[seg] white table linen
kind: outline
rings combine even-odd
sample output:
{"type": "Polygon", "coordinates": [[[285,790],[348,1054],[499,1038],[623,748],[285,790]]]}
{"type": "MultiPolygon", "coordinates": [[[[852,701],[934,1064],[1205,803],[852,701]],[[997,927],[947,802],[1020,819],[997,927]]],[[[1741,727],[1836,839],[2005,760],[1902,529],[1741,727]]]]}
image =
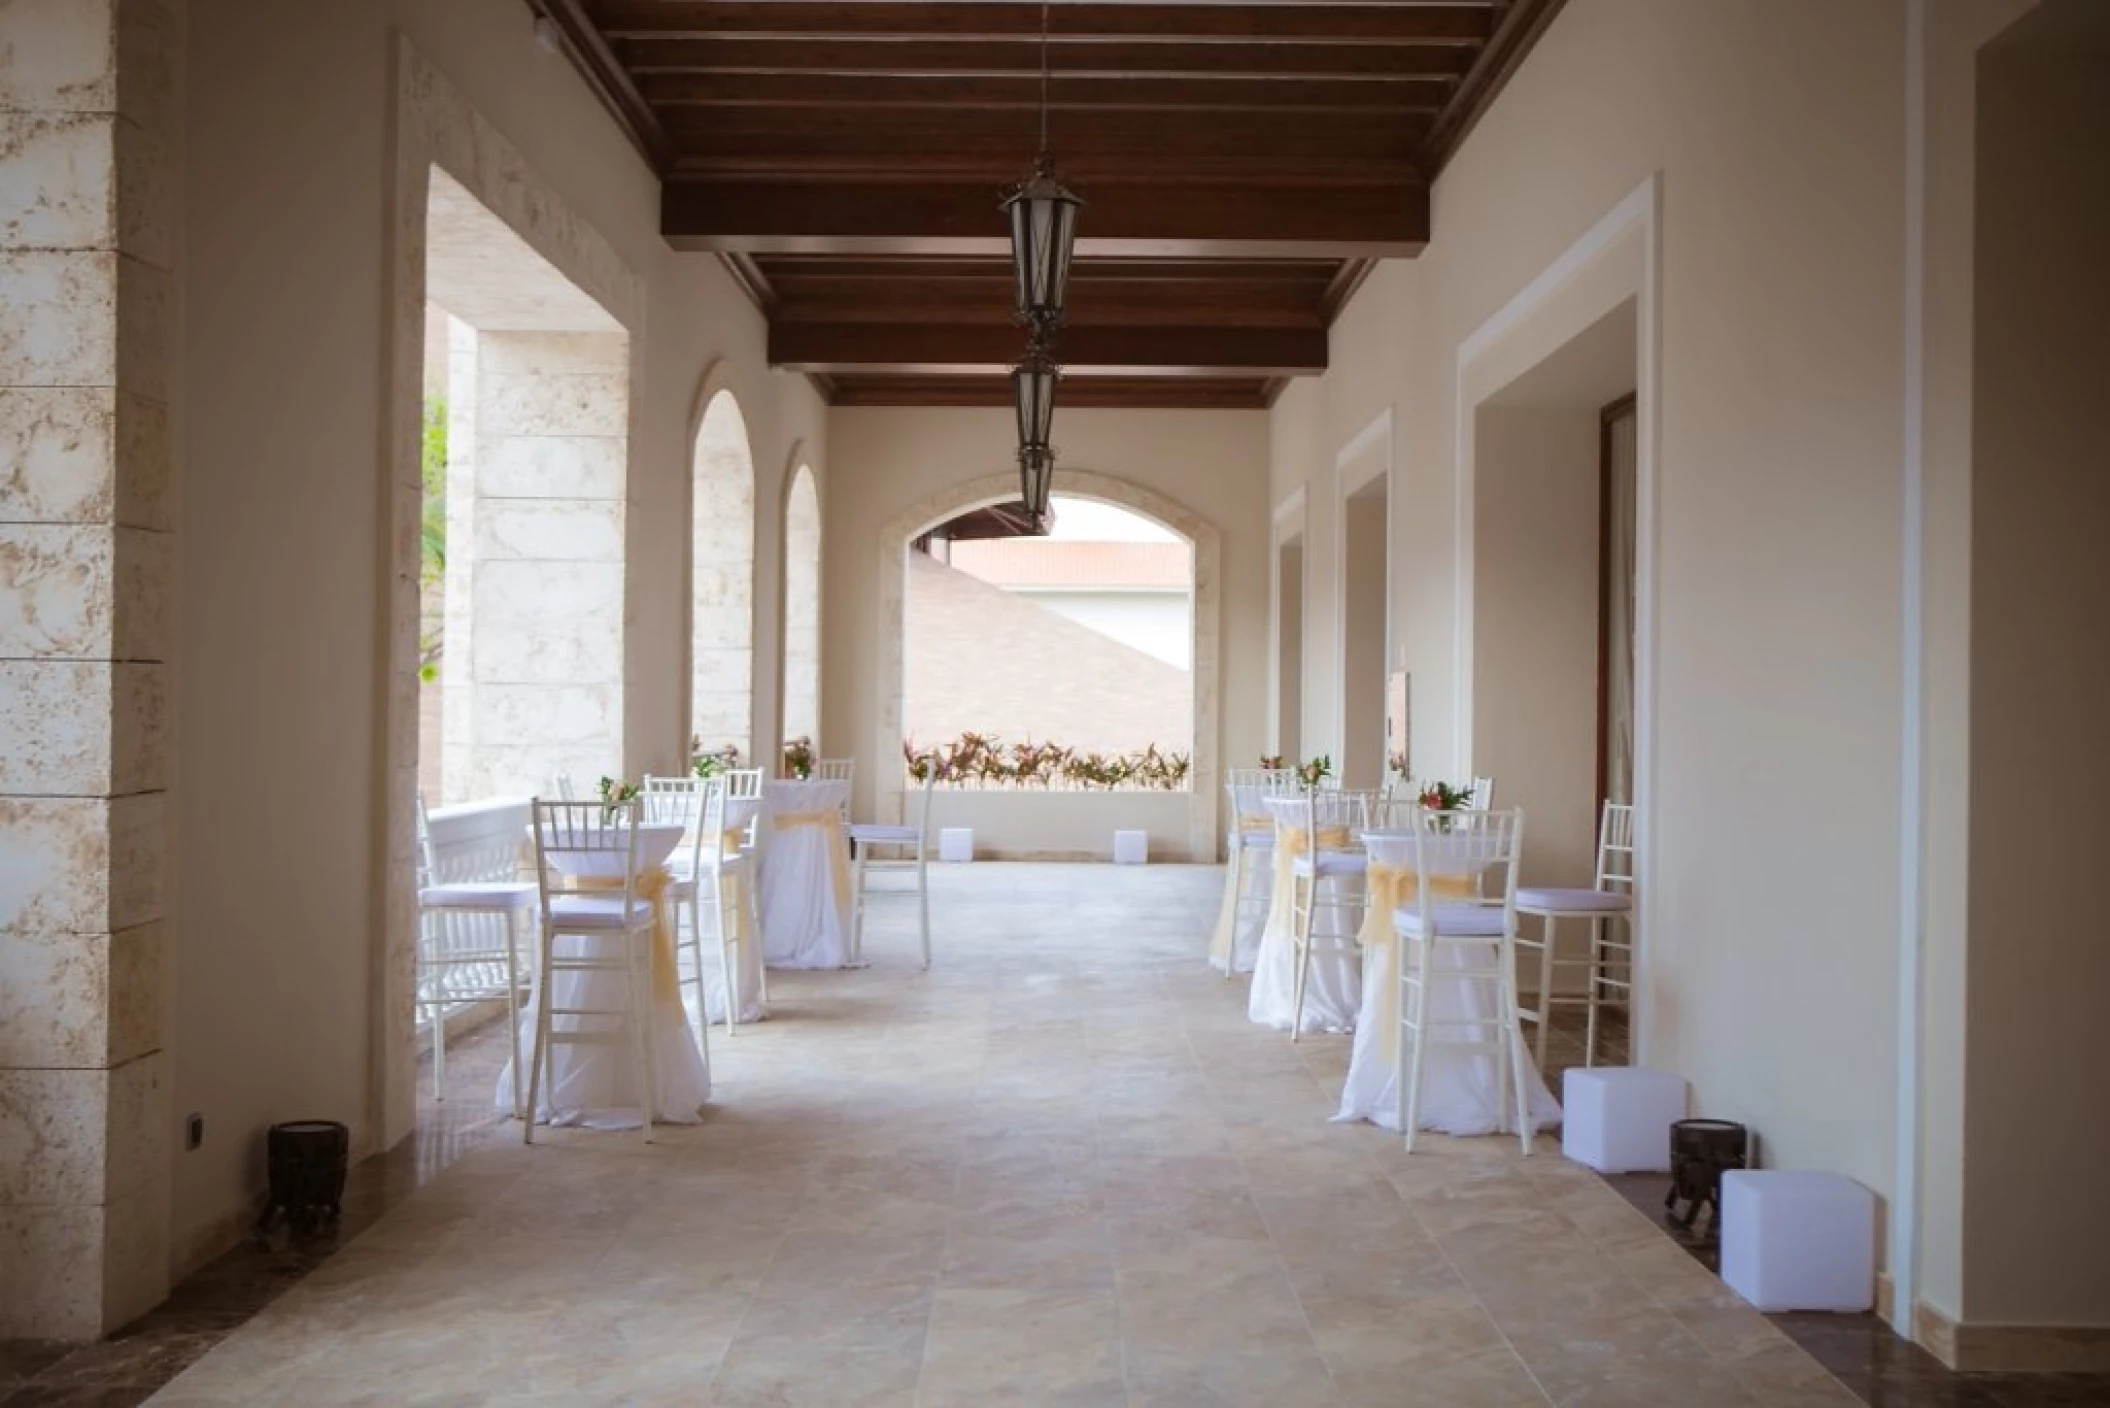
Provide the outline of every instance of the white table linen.
{"type": "MultiPolygon", "coordinates": [[[[1336,1121],[1366,1120],[1388,1130],[1399,1130],[1399,1084],[1407,1035],[1402,1029],[1389,1045],[1384,1030],[1397,1025],[1397,1002],[1387,994],[1397,989],[1401,944],[1388,911],[1380,921],[1392,940],[1366,945],[1361,1011],[1336,1121]]],[[[1424,1046],[1420,1128],[1458,1136],[1487,1135],[1509,1127],[1498,1117],[1505,1103],[1498,1085],[1498,1067],[1492,1055],[1452,1047],[1432,1038],[1424,1046]]],[[[1464,967],[1467,941],[1449,940],[1431,944],[1433,970],[1427,998],[1430,1019],[1485,1019],[1485,1027],[1435,1027],[1459,1040],[1489,1041],[1495,1036],[1496,993],[1491,979],[1445,979],[1443,969],[1464,967]]],[[[1433,876],[1471,881],[1480,865],[1465,854],[1468,837],[1424,836],[1422,853],[1433,876]]],[[[1525,1048],[1520,1051],[1533,1124],[1540,1129],[1559,1125],[1562,1112],[1525,1048]]],[[[1371,863],[1413,873],[1417,857],[1411,835],[1369,836],[1371,863]]],[[[1403,905],[1415,902],[1412,883],[1404,887],[1403,905]]],[[[1475,962],[1485,967],[1489,939],[1475,962]]]]}
{"type": "MultiPolygon", "coordinates": [[[[541,1123],[611,1129],[639,1127],[642,1107],[632,1045],[628,1041],[580,1046],[553,1042],[549,1049],[550,1066],[534,1116],[541,1123]]],[[[695,1123],[710,1094],[710,1078],[673,979],[675,958],[671,944],[671,914],[652,938],[654,966],[666,965],[666,981],[656,973],[651,986],[651,1035],[655,1077],[654,1118],[662,1123],[695,1123]]],[[[626,976],[618,970],[556,973],[556,1006],[619,1009],[627,1005],[626,976]]],[[[649,823],[639,826],[638,861],[641,870],[663,867],[684,833],[680,823],[649,823]]],[[[621,879],[624,857],[613,853],[551,853],[551,864],[574,878],[621,879]]],[[[561,935],[555,941],[560,956],[620,960],[627,937],[611,935],[561,935]]],[[[622,1030],[620,1017],[554,1015],[552,1027],[558,1032],[622,1030]]],[[[496,1103],[501,1110],[512,1111],[515,1072],[510,1061],[499,1076],[496,1103]]],[[[532,1054],[537,1008],[533,999],[521,1011],[521,1051],[532,1054]]]]}
{"type": "Polygon", "coordinates": [[[772,780],[764,786],[763,813],[766,832],[762,848],[760,899],[764,960],[770,967],[796,969],[842,968],[849,965],[848,851],[840,816],[852,785],[846,780],[772,780]]]}
{"type": "MultiPolygon", "coordinates": [[[[1267,806],[1276,823],[1275,845],[1266,862],[1271,868],[1271,901],[1254,966],[1249,998],[1249,1020],[1286,1032],[1292,1024],[1296,962],[1294,950],[1290,871],[1295,855],[1309,852],[1313,839],[1302,835],[1308,815],[1301,797],[1267,798],[1267,806]]],[[[1362,960],[1354,954],[1314,949],[1310,962],[1300,1033],[1346,1033],[1356,1028],[1363,987],[1362,960]]],[[[1314,939],[1350,938],[1344,911],[1320,909],[1314,914],[1314,939]]],[[[1357,878],[1326,878],[1315,881],[1313,887],[1361,883],[1357,878]]],[[[1333,845],[1354,838],[1325,834],[1319,840],[1333,845]]]]}

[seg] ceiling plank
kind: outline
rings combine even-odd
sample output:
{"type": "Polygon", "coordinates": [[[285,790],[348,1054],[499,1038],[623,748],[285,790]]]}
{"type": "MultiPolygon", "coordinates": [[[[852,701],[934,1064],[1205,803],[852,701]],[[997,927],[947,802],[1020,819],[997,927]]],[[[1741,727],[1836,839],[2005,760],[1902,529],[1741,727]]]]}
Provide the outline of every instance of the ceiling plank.
{"type": "MultiPolygon", "coordinates": [[[[639,76],[640,93],[656,108],[763,108],[856,107],[861,113],[887,109],[1017,108],[1038,115],[1044,89],[1037,75],[807,74],[647,74],[639,76]]],[[[1452,83],[1438,78],[1346,82],[1322,79],[1261,79],[1219,76],[1170,78],[1146,75],[1055,79],[1046,88],[1050,112],[1059,115],[1083,109],[1210,111],[1288,110],[1363,115],[1437,113],[1449,102],[1452,83]]]]}
{"type": "MultiPolygon", "coordinates": [[[[1325,328],[1221,327],[1098,327],[1066,326],[1055,351],[1062,366],[1132,374],[1206,375],[1235,372],[1267,376],[1309,374],[1325,370],[1328,339],[1325,328]]],[[[779,323],[769,327],[769,363],[792,370],[836,373],[920,368],[932,373],[1005,369],[1024,353],[1024,334],[1013,326],[976,324],[779,323]]]]}
{"type": "MultiPolygon", "coordinates": [[[[1007,40],[899,39],[895,40],[669,37],[644,40],[615,40],[612,45],[624,64],[635,74],[777,73],[1002,76],[1039,74],[1042,62],[1040,45],[1007,40]]],[[[1053,39],[1047,47],[1047,63],[1057,78],[1210,74],[1265,79],[1316,77],[1345,80],[1456,79],[1468,71],[1477,51],[1466,45],[1413,46],[1219,41],[1205,44],[1111,46],[1053,39]]]]}
{"type": "MultiPolygon", "coordinates": [[[[1101,40],[1290,39],[1400,43],[1482,43],[1493,33],[1491,3],[1227,4],[1101,3],[1045,6],[1049,37],[1101,40]]],[[[941,4],[899,0],[597,0],[596,16],[603,34],[629,39],[689,35],[776,35],[805,38],[937,36],[1039,39],[1045,7],[992,0],[954,0],[941,4]]]]}

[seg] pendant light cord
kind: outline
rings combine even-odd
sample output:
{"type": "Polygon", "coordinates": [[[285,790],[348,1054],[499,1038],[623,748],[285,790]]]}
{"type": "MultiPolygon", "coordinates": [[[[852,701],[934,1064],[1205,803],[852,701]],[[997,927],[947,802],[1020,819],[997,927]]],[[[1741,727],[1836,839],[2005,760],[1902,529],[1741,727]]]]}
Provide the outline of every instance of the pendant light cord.
{"type": "Polygon", "coordinates": [[[1039,154],[1044,160],[1049,150],[1048,138],[1050,69],[1049,50],[1049,0],[1042,0],[1041,13],[1041,48],[1042,70],[1039,154]]]}

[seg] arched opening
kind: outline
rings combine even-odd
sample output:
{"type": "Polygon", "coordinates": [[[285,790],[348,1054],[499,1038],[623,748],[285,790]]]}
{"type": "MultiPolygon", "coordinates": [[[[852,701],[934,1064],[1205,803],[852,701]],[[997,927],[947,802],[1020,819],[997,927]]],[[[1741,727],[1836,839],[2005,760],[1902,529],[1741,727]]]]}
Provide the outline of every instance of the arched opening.
{"type": "Polygon", "coordinates": [[[786,739],[804,737],[818,741],[820,725],[820,670],[821,514],[814,474],[810,467],[801,463],[794,472],[785,505],[782,736],[786,739]]]}
{"type": "Polygon", "coordinates": [[[1032,766],[985,773],[984,785],[1071,789],[1090,787],[1185,791],[1193,741],[1193,548],[1188,538],[1146,513],[1088,497],[1056,494],[1051,529],[1044,537],[992,532],[993,514],[971,509],[918,536],[907,549],[904,725],[919,747],[946,748],[969,736],[999,739],[1006,747],[1033,745],[1032,766]]]}
{"type": "MultiPolygon", "coordinates": [[[[1166,856],[1212,860],[1217,846],[1220,698],[1220,534],[1211,522],[1174,500],[1114,476],[1086,470],[1059,469],[1053,486],[1055,494],[1119,506],[1151,519],[1191,545],[1191,754],[1182,791],[1051,794],[1015,798],[1016,803],[1043,803],[1033,814],[1045,819],[1063,817],[1063,827],[1095,828],[1118,814],[1128,826],[1144,820],[1170,843],[1166,856]]],[[[905,729],[906,631],[909,545],[938,525],[978,507],[1015,501],[1016,472],[978,477],[925,498],[888,523],[881,535],[880,632],[889,645],[881,654],[877,722],[870,746],[874,759],[900,759],[905,729]]],[[[882,818],[901,814],[904,772],[884,765],[874,772],[873,808],[882,818]]],[[[1092,845],[1065,844],[1059,836],[1053,845],[1026,839],[1018,853],[1043,857],[1104,852],[1104,837],[1092,845]]],[[[1016,816],[1016,806],[999,809],[1016,816]]]]}
{"type": "Polygon", "coordinates": [[[754,469],[744,418],[732,392],[720,390],[710,398],[698,429],[693,458],[693,479],[690,727],[697,750],[711,753],[732,745],[744,760],[752,756],[754,505],[754,469]]]}

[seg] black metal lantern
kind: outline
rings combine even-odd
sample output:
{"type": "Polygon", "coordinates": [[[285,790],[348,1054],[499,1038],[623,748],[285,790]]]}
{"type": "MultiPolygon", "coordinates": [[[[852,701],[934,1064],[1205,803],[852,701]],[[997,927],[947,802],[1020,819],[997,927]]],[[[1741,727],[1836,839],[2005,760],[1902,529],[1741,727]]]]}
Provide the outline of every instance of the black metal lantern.
{"type": "Polygon", "coordinates": [[[1050,443],[1055,390],[1060,370],[1053,361],[1043,340],[1036,335],[1031,344],[1026,359],[1015,366],[1011,372],[1017,421],[1018,443],[1022,453],[1029,448],[1046,449],[1050,443]]]}
{"type": "Polygon", "coordinates": [[[1021,479],[1021,500],[1025,513],[1038,525],[1044,522],[1049,512],[1055,454],[1051,447],[1042,444],[1022,446],[1018,454],[1021,479]]]}
{"type": "Polygon", "coordinates": [[[1051,158],[1044,149],[1037,159],[1034,171],[1002,204],[1009,217],[1018,317],[1031,322],[1060,321],[1063,313],[1077,221],[1083,202],[1061,184],[1054,174],[1051,158]]]}
{"type": "Polygon", "coordinates": [[[1041,19],[1041,56],[1040,141],[1032,173],[1008,194],[1002,205],[1009,218],[1016,287],[1016,309],[1019,319],[1039,327],[1058,324],[1062,319],[1078,214],[1084,203],[1062,185],[1055,173],[1048,135],[1049,93],[1048,4],[1043,0],[1041,19]]]}

